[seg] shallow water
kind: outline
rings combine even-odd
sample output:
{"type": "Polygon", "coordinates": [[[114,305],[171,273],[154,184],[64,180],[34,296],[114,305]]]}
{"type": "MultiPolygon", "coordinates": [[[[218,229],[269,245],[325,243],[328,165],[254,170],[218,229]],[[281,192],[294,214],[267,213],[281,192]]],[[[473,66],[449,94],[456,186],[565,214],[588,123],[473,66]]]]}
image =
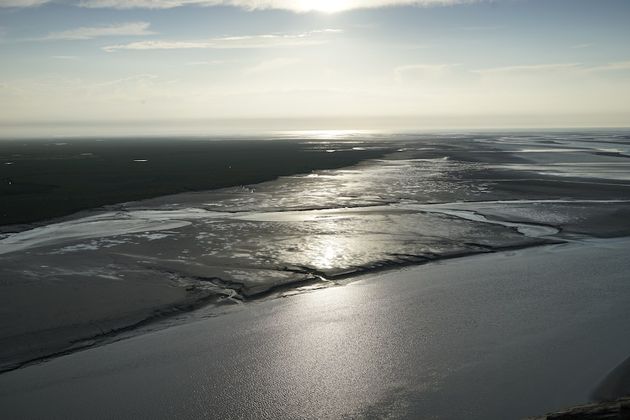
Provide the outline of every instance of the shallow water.
{"type": "Polygon", "coordinates": [[[370,276],[342,287],[333,287],[285,299],[270,300],[242,306],[221,316],[207,318],[82,352],[0,376],[0,404],[10,418],[118,418],[125,417],[166,418],[365,418],[518,419],[585,402],[598,382],[630,352],[630,336],[626,333],[630,315],[627,303],[630,284],[627,280],[629,240],[592,241],[473,257],[370,276]]]}
{"type": "MultiPolygon", "coordinates": [[[[294,280],[314,272],[332,275],[365,270],[389,263],[401,263],[457,253],[478,252],[482,249],[530,244],[558,233],[558,208],[549,208],[550,204],[565,204],[562,212],[564,219],[571,218],[570,205],[624,206],[630,202],[620,196],[607,200],[561,197],[532,200],[525,194],[506,192],[497,187],[507,172],[513,182],[541,175],[546,181],[568,177],[579,179],[587,175],[598,179],[583,189],[596,189],[598,182],[625,180],[630,172],[630,159],[597,155],[611,144],[623,151],[630,147],[627,140],[618,133],[558,134],[537,134],[428,136],[424,135],[378,137],[379,147],[385,142],[400,151],[352,167],[284,177],[261,184],[200,193],[183,194],[121,205],[113,211],[106,211],[9,235],[0,240],[0,254],[12,268],[24,263],[36,267],[38,258],[54,255],[64,255],[56,261],[57,269],[78,259],[85,262],[100,261],[103,253],[127,256],[136,265],[149,261],[152,269],[181,270],[183,276],[218,277],[227,282],[242,283],[260,288],[294,280]],[[521,218],[528,216],[526,223],[486,218],[482,213],[509,215],[517,208],[521,218]]],[[[306,141],[315,149],[338,150],[370,148],[374,138],[361,137],[360,133],[318,133],[306,141]]],[[[285,138],[304,133],[284,133],[285,138]]]]}
{"type": "MultiPolygon", "coordinates": [[[[438,259],[594,236],[621,236],[630,234],[630,183],[626,183],[630,162],[626,157],[597,154],[611,145],[624,152],[630,141],[612,132],[580,134],[486,134],[381,136],[376,140],[396,152],[349,167],[281,177],[273,181],[219,190],[181,194],[116,205],[0,238],[0,298],[5,314],[2,328],[10,334],[20,315],[20,301],[12,293],[25,283],[36,292],[36,285],[85,283],[97,278],[102,286],[152,280],[204,295],[229,296],[228,302],[257,298],[282,287],[284,291],[313,283],[333,281],[359,273],[424,263],[438,259]]],[[[319,135],[305,140],[311,148],[331,151],[373,148],[375,139],[358,136],[323,138],[319,135]]],[[[43,306],[33,315],[49,320],[44,328],[55,328],[55,300],[51,298],[50,307],[43,306]]],[[[127,298],[130,312],[141,300],[144,308],[151,305],[141,294],[127,298]]],[[[76,323],[98,321],[82,319],[78,312],[76,323]]],[[[20,330],[20,334],[39,333],[20,330]]]]}

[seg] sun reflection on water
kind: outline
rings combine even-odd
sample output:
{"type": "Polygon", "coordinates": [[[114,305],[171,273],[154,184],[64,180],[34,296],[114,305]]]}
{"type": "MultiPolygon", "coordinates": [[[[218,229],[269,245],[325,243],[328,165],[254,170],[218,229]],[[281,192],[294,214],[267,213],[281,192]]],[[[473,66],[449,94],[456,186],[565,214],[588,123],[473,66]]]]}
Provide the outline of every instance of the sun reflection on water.
{"type": "Polygon", "coordinates": [[[284,137],[296,139],[294,138],[317,140],[343,140],[352,139],[359,137],[368,136],[374,134],[374,132],[369,130],[350,130],[346,129],[344,130],[305,130],[287,131],[279,132],[278,134],[284,137]]]}
{"type": "Polygon", "coordinates": [[[343,255],[344,248],[340,243],[340,238],[332,236],[322,241],[318,244],[319,246],[314,249],[311,256],[312,258],[312,266],[317,267],[328,269],[335,267],[338,261],[343,255]]]}
{"type": "Polygon", "coordinates": [[[355,268],[365,263],[369,260],[368,256],[378,251],[372,246],[362,241],[361,238],[366,239],[364,234],[347,232],[354,229],[347,226],[340,226],[337,232],[330,226],[327,227],[328,233],[318,235],[308,238],[308,244],[302,248],[302,252],[291,256],[298,264],[312,267],[330,274],[344,272],[355,268]]]}

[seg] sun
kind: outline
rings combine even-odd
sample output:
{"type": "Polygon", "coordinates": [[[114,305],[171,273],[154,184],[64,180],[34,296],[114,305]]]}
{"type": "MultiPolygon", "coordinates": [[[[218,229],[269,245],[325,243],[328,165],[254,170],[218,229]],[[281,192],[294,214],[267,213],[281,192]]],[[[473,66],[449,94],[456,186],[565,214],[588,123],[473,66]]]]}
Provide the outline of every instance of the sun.
{"type": "Polygon", "coordinates": [[[324,13],[334,13],[342,11],[347,9],[349,5],[350,1],[348,0],[299,0],[300,5],[302,10],[307,11],[316,11],[324,13]]]}

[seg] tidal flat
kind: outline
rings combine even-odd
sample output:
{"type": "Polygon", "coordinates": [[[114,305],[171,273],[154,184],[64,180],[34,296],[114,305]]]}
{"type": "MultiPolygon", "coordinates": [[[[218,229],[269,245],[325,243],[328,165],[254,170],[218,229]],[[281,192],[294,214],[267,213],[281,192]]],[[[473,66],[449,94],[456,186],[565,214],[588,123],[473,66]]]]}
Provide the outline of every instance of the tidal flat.
{"type": "Polygon", "coordinates": [[[0,195],[4,198],[0,212],[0,226],[17,225],[43,221],[106,205],[189,191],[196,191],[243,185],[271,180],[281,176],[321,169],[342,167],[381,155],[377,149],[344,151],[332,154],[304,142],[280,140],[272,137],[197,138],[193,137],[135,138],[92,138],[2,139],[0,143],[0,195]]]}
{"type": "MultiPolygon", "coordinates": [[[[0,370],[40,369],[32,364],[118,341],[163,330],[174,331],[200,319],[248,316],[262,302],[279,302],[278,298],[348,287],[362,276],[420,266],[402,275],[408,287],[412,277],[422,283],[423,272],[443,260],[539,247],[577,246],[582,257],[601,241],[628,236],[630,229],[630,134],[618,131],[580,132],[331,135],[298,136],[291,134],[228,143],[207,139],[161,142],[160,156],[141,152],[149,140],[135,141],[115,152],[120,140],[68,140],[38,147],[64,151],[62,155],[16,152],[0,161],[12,171],[6,189],[42,184],[19,174],[31,173],[38,160],[52,171],[48,181],[58,188],[5,193],[7,218],[0,241],[0,370]],[[86,159],[98,162],[82,180],[63,183],[83,172],[86,159]],[[116,191],[107,182],[108,178],[117,186],[121,177],[130,180],[116,191]],[[63,202],[67,193],[83,202],[63,202]],[[188,166],[185,156],[195,156],[188,166]]],[[[581,295],[586,284],[601,280],[576,273],[580,284],[571,284],[571,272],[557,286],[581,295]]],[[[523,264],[508,259],[515,278],[523,277],[523,264]]],[[[625,296],[625,286],[615,280],[609,287],[625,296]]],[[[511,281],[502,286],[520,290],[526,285],[511,281]]],[[[12,395],[10,382],[3,381],[4,395],[12,395]]],[[[556,322],[571,324],[564,310],[556,322]]],[[[536,289],[545,281],[544,273],[538,272],[536,289]]],[[[455,290],[458,285],[445,274],[444,280],[455,290]]],[[[212,340],[214,326],[204,332],[212,340]]],[[[614,366],[625,358],[598,366],[614,366]]],[[[414,314],[408,322],[423,322],[414,314]]],[[[44,179],[44,170],[32,175],[44,179]]],[[[554,408],[551,401],[540,408],[554,408]]],[[[535,296],[539,289],[522,296],[535,296]]],[[[370,408],[359,404],[355,410],[370,408]]]]}

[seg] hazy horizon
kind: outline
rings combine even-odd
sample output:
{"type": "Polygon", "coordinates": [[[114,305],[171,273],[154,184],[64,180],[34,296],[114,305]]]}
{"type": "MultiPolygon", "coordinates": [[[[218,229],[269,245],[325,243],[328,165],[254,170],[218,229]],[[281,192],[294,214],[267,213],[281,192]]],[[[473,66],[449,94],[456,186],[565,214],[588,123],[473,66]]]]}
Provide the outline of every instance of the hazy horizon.
{"type": "Polygon", "coordinates": [[[624,114],[606,119],[589,116],[564,116],[560,119],[556,116],[489,116],[481,118],[474,116],[428,117],[424,118],[397,116],[341,118],[329,118],[207,119],[104,121],[84,121],[80,122],[58,121],[41,121],[0,123],[1,130],[0,139],[15,138],[98,136],[144,136],[148,137],[171,136],[200,136],[241,135],[246,136],[296,132],[328,132],[335,138],[339,132],[369,133],[442,132],[454,131],[465,132],[485,131],[558,130],[604,130],[627,129],[630,125],[624,114]]]}

